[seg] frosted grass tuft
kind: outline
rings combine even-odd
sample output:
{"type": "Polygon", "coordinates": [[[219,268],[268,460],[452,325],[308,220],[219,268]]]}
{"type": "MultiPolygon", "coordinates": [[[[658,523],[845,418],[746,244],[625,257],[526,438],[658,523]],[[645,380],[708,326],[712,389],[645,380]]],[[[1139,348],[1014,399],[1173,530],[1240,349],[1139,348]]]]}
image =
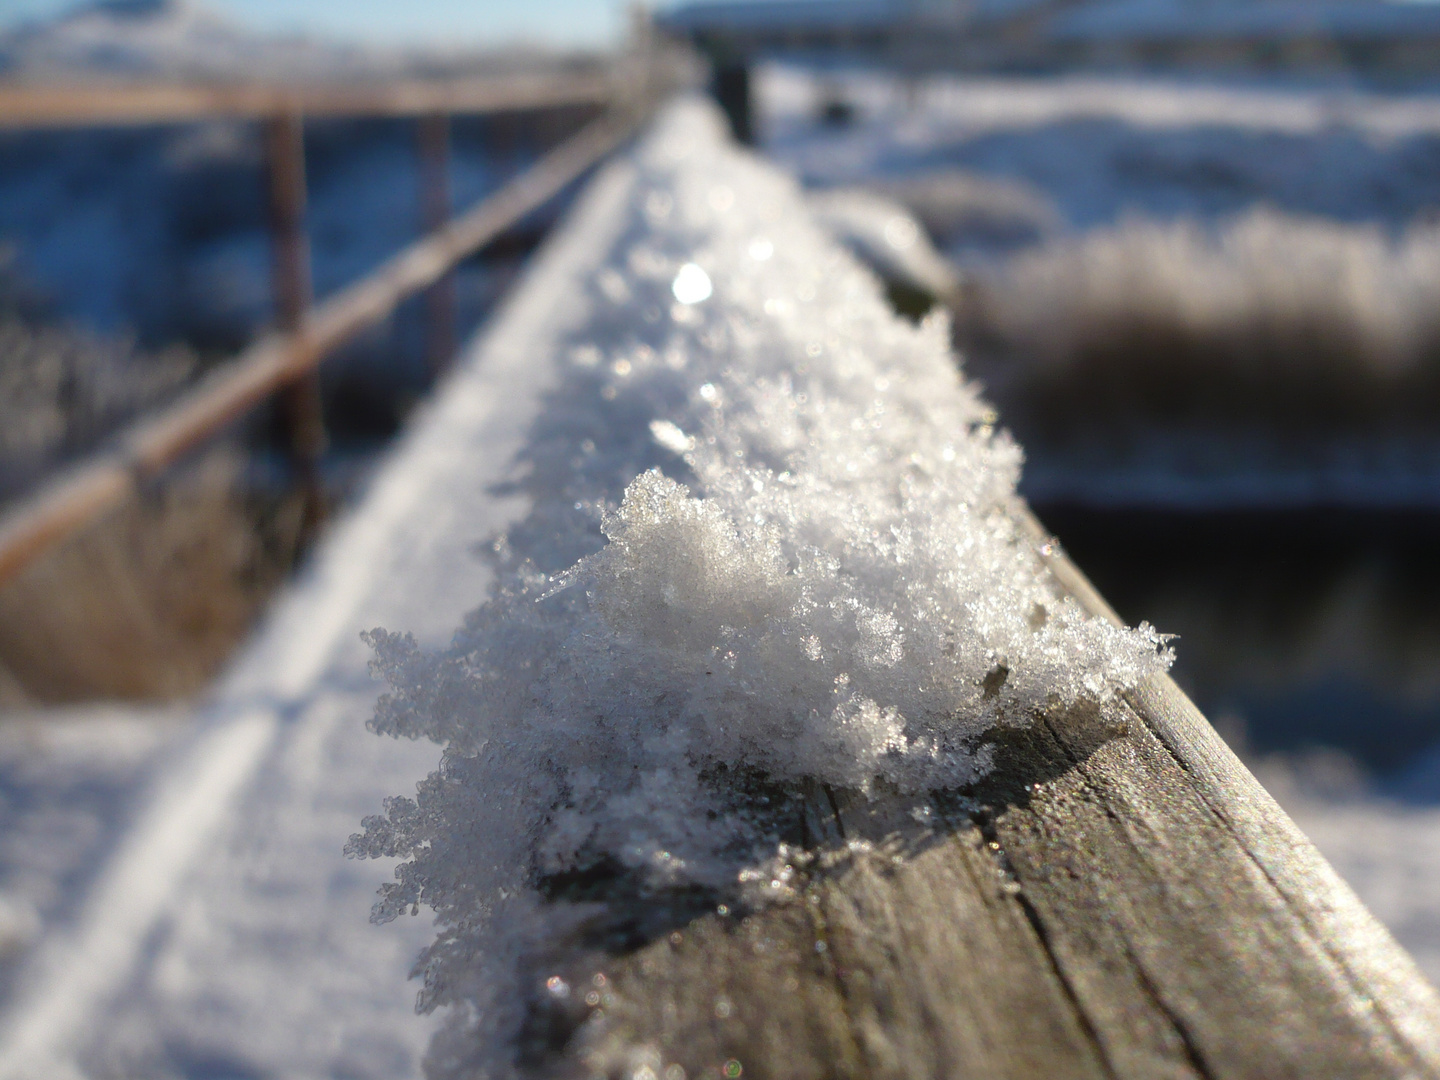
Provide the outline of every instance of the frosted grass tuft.
{"type": "Polygon", "coordinates": [[[601,267],[583,280],[542,283],[579,292],[573,327],[556,348],[558,383],[535,420],[515,483],[534,499],[530,515],[491,546],[498,582],[445,652],[421,652],[405,634],[368,633],[391,691],[378,703],[374,731],[441,743],[443,758],[414,799],[395,797],[348,845],[350,854],[404,858],[375,908],[380,922],[429,903],[437,912],[441,936],[421,960],[421,1007],[457,1006],[431,1057],[437,1073],[502,1075],[528,1008],[559,1008],[549,987],[588,975],[559,967],[594,928],[596,900],[645,895],[651,918],[667,893],[743,905],[782,897],[770,867],[797,863],[776,830],[775,806],[817,786],[916,793],[970,784],[991,766],[985,735],[997,724],[1022,725],[1051,704],[1104,698],[1169,665],[1163,637],[1094,620],[1061,595],[1013,513],[1021,453],[958,371],[942,320],[912,326],[888,310],[875,279],[808,220],[794,182],[726,143],[711,111],[692,101],[670,109],[624,167],[636,169],[626,224],[601,267]]]}

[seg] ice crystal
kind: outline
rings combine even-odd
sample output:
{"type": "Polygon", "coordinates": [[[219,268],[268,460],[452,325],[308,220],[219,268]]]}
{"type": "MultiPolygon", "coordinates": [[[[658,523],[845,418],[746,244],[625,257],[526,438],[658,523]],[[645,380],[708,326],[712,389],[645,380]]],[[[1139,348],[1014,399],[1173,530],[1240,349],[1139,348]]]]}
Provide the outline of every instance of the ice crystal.
{"type": "Polygon", "coordinates": [[[440,1073],[506,1072],[504,1047],[521,1028],[527,993],[553,1004],[566,980],[543,960],[595,913],[585,882],[604,878],[656,895],[676,886],[742,905],[787,892],[772,863],[795,864],[757,805],[808,785],[909,792],[964,786],[988,769],[985,735],[996,723],[1023,724],[1048,703],[1104,698],[1168,664],[1162,640],[1147,628],[1128,632],[1087,616],[1059,592],[1013,512],[1021,454],[958,371],[942,320],[912,326],[888,310],[875,279],[809,220],[793,182],[725,142],[713,115],[693,101],[672,108],[621,169],[634,169],[627,221],[601,264],[579,280],[531,281],[527,287],[578,291],[579,315],[556,350],[557,382],[532,426],[516,483],[534,500],[528,517],[492,544],[498,584],[444,653],[423,653],[403,634],[368,634],[391,689],[376,709],[375,731],[440,742],[443,760],[413,799],[394,797],[350,844],[352,854],[404,857],[375,910],[380,921],[431,904],[442,932],[422,961],[422,1007],[460,1006],[431,1056],[440,1073]]]}

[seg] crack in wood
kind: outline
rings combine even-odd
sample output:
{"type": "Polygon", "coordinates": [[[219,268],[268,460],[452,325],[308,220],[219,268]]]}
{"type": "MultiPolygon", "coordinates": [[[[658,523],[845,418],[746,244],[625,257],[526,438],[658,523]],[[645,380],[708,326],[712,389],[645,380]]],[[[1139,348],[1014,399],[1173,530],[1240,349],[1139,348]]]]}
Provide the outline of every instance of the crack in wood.
{"type": "MultiPolygon", "coordinates": [[[[1179,768],[1192,778],[1197,795],[1222,828],[1232,836],[1245,857],[1304,928],[1309,938],[1332,962],[1357,1001],[1371,1001],[1363,978],[1354,971],[1350,956],[1333,934],[1327,934],[1315,916],[1311,905],[1297,900],[1293,893],[1252,848],[1233,814],[1227,811],[1226,799],[1217,798],[1211,778],[1195,767],[1181,747],[1175,744],[1173,733],[1153,715],[1134,692],[1124,694],[1126,704],[1179,768]]],[[[1409,1044],[1404,1031],[1381,1003],[1373,1012],[1383,1027],[1395,1052],[1405,1057],[1410,1067],[1424,1072],[1425,1067],[1409,1044]]],[[[1159,685],[1162,698],[1183,699],[1183,694],[1167,676],[1159,685]]],[[[1271,798],[1246,770],[1243,779],[1266,799],[1271,798]]],[[[1237,760],[1233,763],[1236,770],[1245,769],[1237,760]]],[[[1284,813],[1276,806],[1277,815],[1284,813]]]]}
{"type": "Polygon", "coordinates": [[[1181,1042],[1190,1065],[1203,1080],[1215,1080],[1215,1074],[1209,1067],[1202,1052],[1184,1020],[1168,1005],[1140,958],[1131,950],[1127,948],[1126,953],[1136,973],[1140,985],[1157,1009],[1169,1020],[1181,1042]]]}

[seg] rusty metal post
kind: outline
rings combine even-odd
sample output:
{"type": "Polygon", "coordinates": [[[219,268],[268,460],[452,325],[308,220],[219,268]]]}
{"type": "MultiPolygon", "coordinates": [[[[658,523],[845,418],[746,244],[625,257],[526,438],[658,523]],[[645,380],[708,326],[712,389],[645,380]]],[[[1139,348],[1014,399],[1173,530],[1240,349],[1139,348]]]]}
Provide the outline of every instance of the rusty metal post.
{"type": "MultiPolygon", "coordinates": [[[[451,215],[450,162],[450,119],[447,113],[437,112],[420,117],[418,128],[418,145],[420,168],[421,224],[426,235],[445,227],[451,215]]],[[[438,375],[450,362],[456,350],[456,291],[454,270],[448,272],[427,291],[425,297],[425,344],[427,364],[431,375],[438,375]]]]}
{"type": "Polygon", "coordinates": [[[557,195],[634,132],[644,115],[637,113],[627,118],[604,117],[478,202],[443,229],[399,252],[366,277],[336,291],[310,313],[304,340],[281,334],[263,334],[236,359],[211,371],[177,401],[132,425],[110,446],[50,479],[36,492],[0,509],[0,586],[40,555],[129,496],[143,480],[157,476],[194,448],[294,381],[296,371],[310,370],[343,343],[388,317],[400,301],[429,287],[449,269],[557,195]]]}
{"type": "MultiPolygon", "coordinates": [[[[305,228],[306,194],[303,115],[293,111],[277,115],[268,122],[266,136],[272,250],[272,291],[277,328],[293,333],[303,327],[313,299],[309,244],[305,228]]],[[[327,445],[318,374],[312,370],[286,386],[279,394],[279,402],[288,437],[289,447],[305,502],[301,540],[307,539],[322,517],[323,501],[319,475],[319,459],[327,445]]]]}

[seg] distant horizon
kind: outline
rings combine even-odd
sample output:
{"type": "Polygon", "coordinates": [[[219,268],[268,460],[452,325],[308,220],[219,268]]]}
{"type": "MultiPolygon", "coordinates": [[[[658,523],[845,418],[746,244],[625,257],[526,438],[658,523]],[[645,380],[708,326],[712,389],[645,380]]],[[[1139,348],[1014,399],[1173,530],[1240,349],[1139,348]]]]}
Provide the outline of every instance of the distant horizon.
{"type": "MultiPolygon", "coordinates": [[[[349,44],[407,47],[477,47],[521,45],[604,49],[622,40],[628,19],[626,0],[410,0],[401,6],[392,0],[198,0],[198,5],[212,10],[243,28],[262,34],[299,35],[349,44]]],[[[0,31],[7,31],[27,23],[51,20],[92,5],[84,0],[0,0],[0,31]]],[[[672,3],[657,3],[654,7],[669,7],[672,3]]]]}

